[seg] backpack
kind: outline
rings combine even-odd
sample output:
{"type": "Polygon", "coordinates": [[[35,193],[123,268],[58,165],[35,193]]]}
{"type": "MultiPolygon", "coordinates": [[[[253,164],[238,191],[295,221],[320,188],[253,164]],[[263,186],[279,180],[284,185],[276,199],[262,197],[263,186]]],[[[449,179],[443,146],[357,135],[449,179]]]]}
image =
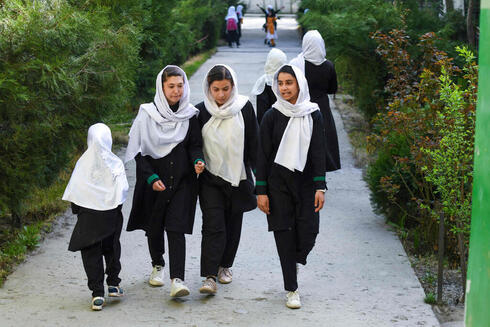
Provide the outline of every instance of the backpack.
{"type": "Polygon", "coordinates": [[[226,27],[227,31],[236,31],[237,29],[237,24],[235,19],[231,18],[230,17],[227,21],[227,25],[226,27]]]}

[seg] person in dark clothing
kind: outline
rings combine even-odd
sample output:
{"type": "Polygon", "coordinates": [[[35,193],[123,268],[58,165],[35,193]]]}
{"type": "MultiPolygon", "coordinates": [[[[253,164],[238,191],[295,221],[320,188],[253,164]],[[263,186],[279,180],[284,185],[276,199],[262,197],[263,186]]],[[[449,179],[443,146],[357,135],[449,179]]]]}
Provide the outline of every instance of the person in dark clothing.
{"type": "Polygon", "coordinates": [[[111,152],[112,140],[110,128],[99,122],[89,128],[87,141],[88,147],[77,163],[65,191],[62,199],[71,202],[72,211],[78,218],[69,243],[68,251],[81,251],[83,264],[88,280],[88,286],[92,293],[91,310],[101,310],[105,302],[104,295],[104,258],[106,265],[105,274],[107,274],[108,294],[111,298],[123,296],[123,290],[119,286],[121,281],[119,274],[121,270],[120,257],[121,253],[120,238],[123,220],[121,209],[129,188],[123,162],[111,152]]]}
{"type": "Polygon", "coordinates": [[[285,290],[288,291],[286,306],[295,309],[301,307],[297,279],[297,263],[305,265],[309,254],[313,247],[319,230],[319,211],[323,207],[326,188],[325,177],[325,159],[324,136],[322,116],[316,103],[310,102],[307,82],[301,70],[294,66],[284,65],[275,75],[272,88],[278,100],[270,111],[266,111],[260,126],[260,137],[256,181],[257,205],[267,216],[269,231],[273,231],[282,270],[285,290]]]}
{"type": "Polygon", "coordinates": [[[303,72],[308,82],[310,93],[311,101],[318,104],[323,115],[326,138],[326,171],[334,171],[340,169],[341,166],[338,139],[334,119],[330,107],[328,94],[335,94],[338,89],[336,72],[333,63],[325,58],[326,53],[324,41],[319,32],[315,30],[307,32],[303,38],[302,47],[302,52],[295,58],[290,63],[300,68],[303,72]]]}
{"type": "Polygon", "coordinates": [[[240,44],[239,40],[241,35],[241,29],[239,32],[240,24],[239,19],[234,6],[230,6],[228,9],[228,13],[226,17],[225,16],[226,28],[226,39],[229,45],[231,48],[234,41],[239,48],[240,44]]]}
{"type": "Polygon", "coordinates": [[[260,77],[256,82],[251,92],[252,94],[256,95],[256,110],[257,118],[259,125],[265,112],[270,109],[275,102],[276,102],[276,98],[273,92],[271,87],[274,74],[281,66],[287,63],[287,58],[285,53],[278,49],[271,49],[268,55],[264,68],[265,74],[260,77]]]}
{"type": "Polygon", "coordinates": [[[132,208],[127,227],[128,232],[138,229],[145,230],[153,268],[149,281],[152,286],[163,286],[164,248],[164,231],[168,235],[171,287],[170,295],[174,297],[187,296],[190,290],[184,285],[185,257],[185,234],[192,234],[198,189],[197,175],[203,171],[204,165],[201,134],[197,118],[198,110],[189,103],[190,93],[189,85],[185,72],[177,66],[167,66],[158,75],[156,83],[156,93],[153,103],[142,104],[129,133],[129,140],[125,161],[136,159],[136,182],[132,208]]]}
{"type": "Polygon", "coordinates": [[[236,12],[238,20],[238,38],[240,39],[242,35],[241,30],[241,26],[243,23],[243,7],[242,5],[238,5],[236,8],[236,12]]]}
{"type": "Polygon", "coordinates": [[[205,278],[199,292],[207,294],[213,294],[217,292],[216,279],[224,284],[232,282],[232,267],[239,244],[242,224],[243,213],[256,208],[252,171],[255,167],[258,138],[258,126],[253,107],[247,97],[238,94],[235,74],[231,68],[224,65],[216,65],[209,71],[203,84],[205,97],[203,102],[195,106],[200,110],[199,121],[202,131],[204,157],[206,161],[206,169],[200,177],[199,201],[203,215],[201,255],[201,276],[205,278]]]}

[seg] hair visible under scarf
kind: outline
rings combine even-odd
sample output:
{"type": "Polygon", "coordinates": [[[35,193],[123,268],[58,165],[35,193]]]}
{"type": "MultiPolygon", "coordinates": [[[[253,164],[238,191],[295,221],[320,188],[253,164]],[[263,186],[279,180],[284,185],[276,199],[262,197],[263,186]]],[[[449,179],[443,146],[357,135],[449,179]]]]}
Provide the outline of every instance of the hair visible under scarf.
{"type": "Polygon", "coordinates": [[[245,166],[243,160],[245,137],[245,127],[242,113],[241,111],[248,101],[248,97],[238,94],[238,89],[236,83],[236,77],[232,69],[223,65],[217,65],[211,69],[203,82],[203,89],[205,96],[204,102],[206,109],[212,116],[202,128],[204,158],[207,165],[206,169],[213,174],[222,178],[232,184],[232,186],[238,186],[240,181],[246,178],[245,166]],[[211,83],[215,81],[227,79],[228,73],[231,78],[230,81],[234,85],[229,99],[223,105],[218,106],[211,94],[209,88],[211,83]]]}
{"type": "Polygon", "coordinates": [[[168,66],[163,70],[162,77],[162,85],[163,87],[163,83],[167,81],[168,79],[169,78],[173,76],[177,77],[181,76],[184,80],[184,75],[182,71],[182,70],[177,67],[173,66],[168,66]]]}
{"type": "Polygon", "coordinates": [[[289,121],[283,134],[274,162],[292,171],[297,170],[302,172],[306,164],[308,151],[313,130],[313,120],[310,114],[319,109],[318,105],[310,101],[308,85],[305,77],[301,70],[295,66],[285,65],[276,72],[273,82],[272,90],[276,96],[277,100],[273,107],[287,117],[289,117],[289,121]],[[293,104],[284,99],[279,92],[278,81],[278,76],[280,72],[288,73],[296,77],[299,89],[297,101],[293,104]]]}

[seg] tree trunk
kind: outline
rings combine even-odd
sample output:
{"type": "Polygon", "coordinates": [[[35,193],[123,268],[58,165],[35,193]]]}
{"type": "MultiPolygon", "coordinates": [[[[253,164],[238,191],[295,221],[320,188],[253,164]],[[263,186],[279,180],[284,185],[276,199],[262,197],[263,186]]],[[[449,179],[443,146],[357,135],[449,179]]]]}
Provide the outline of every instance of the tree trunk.
{"type": "Polygon", "coordinates": [[[469,0],[468,2],[467,15],[466,19],[467,35],[468,42],[471,46],[475,46],[475,33],[473,23],[473,18],[474,0],[469,0]]]}
{"type": "Polygon", "coordinates": [[[461,232],[457,234],[458,245],[460,254],[460,265],[462,281],[463,293],[462,298],[462,302],[466,301],[465,300],[466,289],[467,269],[466,257],[467,251],[463,234],[461,232]]]}

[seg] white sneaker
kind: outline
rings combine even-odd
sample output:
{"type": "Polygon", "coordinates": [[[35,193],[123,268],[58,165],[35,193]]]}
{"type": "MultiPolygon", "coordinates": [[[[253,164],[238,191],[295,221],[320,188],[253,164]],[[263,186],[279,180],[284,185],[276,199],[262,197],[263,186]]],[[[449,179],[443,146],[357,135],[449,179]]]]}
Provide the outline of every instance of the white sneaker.
{"type": "Polygon", "coordinates": [[[164,273],[163,266],[157,265],[155,266],[154,266],[149,280],[149,284],[153,286],[163,286],[164,284],[163,277],[164,273]]]}
{"type": "Polygon", "coordinates": [[[190,291],[189,290],[184,284],[182,280],[178,278],[174,278],[171,283],[171,287],[170,296],[173,297],[181,297],[189,295],[190,291]]]}
{"type": "Polygon", "coordinates": [[[297,290],[293,292],[289,292],[287,295],[287,299],[286,306],[289,308],[293,309],[297,309],[301,308],[301,306],[300,297],[298,292],[297,290]]]}
{"type": "Polygon", "coordinates": [[[229,268],[227,268],[219,267],[218,274],[218,281],[223,284],[227,284],[232,282],[232,270],[229,268]]]}

